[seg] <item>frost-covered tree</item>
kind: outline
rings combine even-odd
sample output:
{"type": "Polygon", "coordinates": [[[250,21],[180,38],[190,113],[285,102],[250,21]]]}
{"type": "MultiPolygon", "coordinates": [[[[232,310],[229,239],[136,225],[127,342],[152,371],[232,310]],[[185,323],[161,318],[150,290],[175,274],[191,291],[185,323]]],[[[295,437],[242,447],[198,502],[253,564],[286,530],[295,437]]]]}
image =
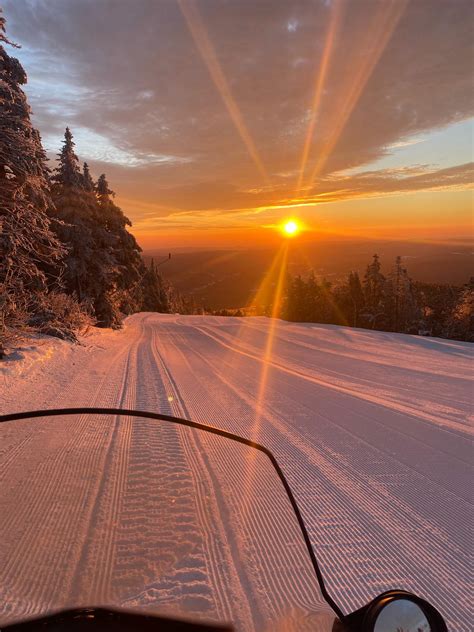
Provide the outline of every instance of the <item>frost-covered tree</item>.
{"type": "Polygon", "coordinates": [[[384,294],[385,278],[381,271],[381,266],[379,256],[374,253],[373,260],[368,266],[364,278],[364,286],[363,286],[365,302],[366,314],[374,329],[384,314],[384,294]]]}
{"type": "Polygon", "coordinates": [[[146,270],[140,254],[141,250],[133,236],[126,229],[132,224],[112,199],[113,193],[108,184],[105,174],[100,176],[95,187],[89,186],[94,182],[86,163],[82,175],[78,169],[71,132],[67,128],[63,149],[59,157],[60,164],[57,170],[53,190],[57,216],[62,222],[57,229],[60,237],[70,248],[66,260],[65,282],[69,293],[75,294],[80,301],[89,304],[93,310],[99,326],[120,327],[122,314],[129,314],[139,310],[143,302],[143,280],[146,270]]]}
{"type": "Polygon", "coordinates": [[[169,289],[166,286],[161,276],[158,272],[153,259],[147,268],[143,278],[143,301],[141,309],[145,311],[167,312],[171,311],[172,306],[171,304],[172,300],[169,289]]]}
{"type": "Polygon", "coordinates": [[[101,174],[98,180],[96,190],[98,201],[98,236],[111,257],[115,263],[114,278],[115,293],[114,298],[117,311],[127,314],[140,310],[143,299],[143,287],[142,282],[146,269],[140,253],[141,249],[132,234],[126,228],[132,224],[120,208],[111,199],[115,194],[109,187],[105,174],[101,174]]]}
{"type": "Polygon", "coordinates": [[[71,152],[72,135],[67,130],[67,140],[63,148],[69,146],[68,152],[61,152],[60,156],[65,158],[56,171],[55,183],[52,188],[53,197],[55,205],[55,215],[60,221],[55,227],[58,237],[69,246],[65,262],[64,281],[67,292],[76,296],[79,302],[84,303],[93,311],[98,325],[115,327],[119,327],[121,321],[119,311],[115,306],[116,282],[118,264],[112,251],[115,240],[104,228],[101,210],[94,190],[87,190],[83,185],[83,175],[76,167],[76,161],[64,155],[71,152]],[[62,167],[67,164],[74,166],[74,170],[62,167]]]}
{"type": "Polygon", "coordinates": [[[308,313],[307,287],[302,277],[299,275],[295,277],[289,277],[287,284],[287,291],[282,312],[284,318],[290,321],[302,321],[308,313]]]}
{"type": "Polygon", "coordinates": [[[323,323],[334,322],[336,305],[333,297],[331,285],[328,281],[324,279],[318,282],[313,272],[311,272],[305,280],[300,276],[288,279],[287,288],[287,292],[282,311],[285,318],[289,320],[301,322],[321,322],[323,323]]]}
{"type": "Polygon", "coordinates": [[[94,194],[81,189],[55,184],[53,188],[56,215],[61,222],[55,226],[55,230],[62,241],[68,245],[68,252],[65,260],[66,268],[64,274],[64,280],[68,293],[75,293],[79,301],[92,301],[91,286],[103,284],[104,279],[106,256],[102,253],[95,237],[94,229],[97,222],[97,206],[94,194]]]}
{"type": "Polygon", "coordinates": [[[414,285],[421,313],[421,320],[420,324],[421,328],[434,336],[449,337],[450,333],[450,324],[452,316],[460,299],[462,291],[459,287],[447,284],[433,283],[426,283],[417,281],[414,285]]]}
{"type": "Polygon", "coordinates": [[[115,262],[107,251],[97,233],[100,222],[100,215],[92,179],[87,164],[82,174],[79,167],[79,160],[74,150],[75,144],[70,129],[66,128],[62,149],[58,156],[58,165],[54,172],[52,191],[55,206],[54,217],[60,221],[53,226],[61,241],[67,244],[68,252],[65,258],[65,269],[63,277],[66,290],[69,294],[76,296],[79,302],[84,303],[90,307],[98,320],[98,324],[106,326],[118,326],[120,322],[119,314],[111,318],[111,311],[106,306],[107,301],[103,298],[113,291],[113,281],[115,262]],[[87,186],[86,178],[91,181],[92,187],[87,186]]]}
{"type": "Polygon", "coordinates": [[[359,318],[364,306],[364,295],[361,282],[357,271],[352,271],[349,275],[348,281],[349,295],[352,308],[352,323],[356,328],[359,324],[359,318]]]}
{"type": "Polygon", "coordinates": [[[74,150],[75,145],[72,134],[68,126],[66,128],[64,136],[63,146],[59,154],[57,154],[58,160],[58,165],[51,180],[64,186],[83,188],[83,179],[79,165],[79,160],[74,150]]]}
{"type": "Polygon", "coordinates": [[[89,192],[93,192],[95,189],[95,185],[89,169],[89,165],[85,161],[83,164],[82,183],[82,185],[85,190],[89,192]]]}
{"type": "Polygon", "coordinates": [[[474,342],[474,277],[471,277],[469,283],[465,285],[457,303],[447,323],[447,333],[450,337],[471,342],[474,342]]]}
{"type": "Polygon", "coordinates": [[[39,133],[31,126],[30,108],[21,86],[27,82],[27,76],[19,61],[7,53],[3,44],[14,45],[5,36],[5,20],[0,11],[0,356],[4,342],[13,326],[29,321],[47,288],[47,278],[41,266],[59,261],[64,253],[64,248],[53,233],[47,211],[52,205],[47,176],[48,172],[39,133]]]}
{"type": "Polygon", "coordinates": [[[110,202],[110,196],[115,197],[115,192],[109,189],[108,181],[105,174],[101,174],[97,182],[96,189],[97,196],[101,203],[110,202]]]}
{"type": "Polygon", "coordinates": [[[334,290],[334,298],[335,302],[338,307],[337,314],[339,323],[351,325],[357,328],[360,324],[360,315],[362,314],[364,306],[364,295],[359,275],[357,271],[351,271],[346,280],[336,286],[334,290]]]}
{"type": "Polygon", "coordinates": [[[407,269],[403,267],[401,257],[397,256],[392,270],[387,279],[385,290],[385,307],[388,325],[395,331],[400,332],[408,332],[416,322],[420,320],[421,314],[417,304],[417,299],[414,285],[408,274],[407,269]]]}
{"type": "Polygon", "coordinates": [[[394,270],[391,275],[392,295],[394,300],[394,311],[393,318],[395,331],[399,330],[400,323],[405,293],[406,292],[405,283],[407,276],[406,270],[402,266],[401,257],[397,255],[395,263],[394,270]]]}
{"type": "Polygon", "coordinates": [[[83,166],[83,174],[80,173],[71,132],[67,127],[63,148],[59,156],[59,165],[55,173],[53,191],[57,217],[61,222],[57,227],[58,236],[69,246],[64,277],[68,292],[76,295],[79,301],[89,304],[93,310],[99,326],[110,327],[120,327],[122,314],[128,314],[144,309],[152,311],[170,311],[173,293],[153,267],[148,271],[141,256],[141,249],[132,234],[128,232],[131,222],[113,200],[115,194],[110,188],[105,174],[101,174],[95,186],[87,163],[83,166]]]}

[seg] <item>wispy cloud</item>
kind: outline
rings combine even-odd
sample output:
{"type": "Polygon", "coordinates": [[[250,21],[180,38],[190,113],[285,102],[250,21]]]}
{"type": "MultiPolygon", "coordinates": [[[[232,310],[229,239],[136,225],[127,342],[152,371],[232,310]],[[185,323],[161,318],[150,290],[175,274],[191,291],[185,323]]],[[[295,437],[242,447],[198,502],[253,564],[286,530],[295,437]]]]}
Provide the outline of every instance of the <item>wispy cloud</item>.
{"type": "Polygon", "coordinates": [[[420,137],[415,137],[413,138],[403,139],[390,144],[387,149],[395,149],[407,147],[419,144],[420,143],[425,142],[426,138],[420,137]]]}
{"type": "MultiPolygon", "coordinates": [[[[191,158],[159,154],[129,150],[115,146],[110,139],[89,129],[77,126],[74,130],[74,139],[79,148],[78,153],[83,160],[122,166],[133,168],[151,166],[177,164],[183,164],[191,161],[191,158]]],[[[43,137],[43,143],[48,152],[52,155],[60,146],[60,139],[57,134],[43,137]]]]}
{"type": "Polygon", "coordinates": [[[403,14],[394,21],[390,38],[381,29],[373,36],[384,45],[374,63],[367,62],[367,24],[378,26],[372,0],[344,3],[343,17],[332,32],[330,27],[336,3],[309,0],[258,2],[208,0],[196,3],[207,51],[212,44],[212,73],[203,61],[177,2],[116,2],[112,12],[108,2],[51,0],[3,0],[9,35],[24,46],[17,54],[29,74],[28,92],[36,123],[53,155],[58,151],[64,126],[69,125],[74,133],[80,157],[99,164],[124,199],[136,202],[135,221],[141,217],[141,204],[159,204],[158,215],[167,208],[196,213],[214,210],[223,218],[228,213],[241,212],[295,202],[294,188],[301,165],[302,150],[308,137],[307,175],[319,171],[311,187],[306,179],[298,203],[305,204],[356,197],[397,194],[412,191],[469,187],[465,165],[454,166],[451,172],[440,169],[429,152],[429,133],[473,116],[472,81],[472,0],[416,0],[408,3],[403,14]],[[398,171],[359,172],[367,165],[398,149],[407,154],[415,143],[428,151],[398,171]],[[363,91],[351,90],[354,65],[365,69],[363,91]],[[315,80],[325,58],[328,68],[316,90],[317,108],[312,110],[315,95],[315,80]],[[268,172],[270,184],[263,186],[255,155],[268,172]],[[227,101],[216,91],[216,85],[226,86],[227,101]],[[328,58],[328,32],[333,33],[332,52],[328,58]],[[329,147],[323,164],[318,165],[322,150],[329,147]],[[314,123],[307,137],[313,111],[314,123]]]}
{"type": "Polygon", "coordinates": [[[297,200],[288,200],[288,203],[303,206],[311,206],[317,203],[325,203],[357,198],[379,197],[396,194],[429,191],[452,190],[468,190],[474,188],[474,162],[443,169],[433,169],[426,165],[422,166],[386,169],[375,171],[368,171],[353,175],[334,175],[320,180],[314,190],[307,195],[297,200]]]}
{"type": "MultiPolygon", "coordinates": [[[[367,172],[351,176],[332,176],[319,180],[314,192],[298,199],[288,198],[275,203],[268,195],[263,195],[261,191],[234,192],[233,196],[227,196],[235,201],[235,205],[222,206],[216,205],[211,208],[202,208],[192,202],[193,196],[188,197],[190,207],[186,210],[180,210],[184,200],[176,205],[160,208],[150,205],[148,214],[135,226],[140,230],[159,226],[163,228],[185,223],[189,226],[200,227],[209,221],[220,222],[223,227],[232,225],[249,226],[255,225],[255,221],[266,221],[279,218],[292,210],[302,211],[307,208],[316,208],[321,205],[335,204],[349,200],[379,198],[396,195],[435,191],[453,191],[468,190],[472,188],[474,162],[440,170],[418,167],[412,170],[387,169],[367,172]]],[[[167,199],[170,204],[177,202],[176,195],[179,191],[168,191],[168,198],[165,191],[160,199],[167,199]]]]}

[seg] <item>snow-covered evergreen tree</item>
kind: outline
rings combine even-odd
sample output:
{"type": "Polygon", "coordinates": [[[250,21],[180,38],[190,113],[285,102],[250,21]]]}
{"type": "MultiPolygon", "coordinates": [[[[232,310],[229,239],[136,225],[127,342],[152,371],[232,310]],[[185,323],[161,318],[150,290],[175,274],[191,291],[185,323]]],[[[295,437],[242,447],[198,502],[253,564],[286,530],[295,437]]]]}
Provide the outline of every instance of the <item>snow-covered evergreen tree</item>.
{"type": "Polygon", "coordinates": [[[360,325],[360,315],[362,314],[364,306],[364,295],[359,275],[357,271],[351,271],[345,281],[335,287],[334,294],[335,303],[338,307],[337,314],[339,323],[350,325],[357,327],[360,325]]]}
{"type": "Polygon", "coordinates": [[[288,277],[287,290],[284,306],[282,312],[284,318],[290,321],[295,321],[302,320],[302,314],[306,308],[306,287],[302,278],[299,274],[297,277],[288,277]]]}
{"type": "Polygon", "coordinates": [[[306,280],[299,276],[293,278],[289,278],[287,293],[282,312],[285,318],[289,320],[301,322],[321,322],[323,323],[334,322],[335,314],[335,304],[331,289],[331,284],[325,279],[318,282],[312,270],[306,280]]]}
{"type": "Polygon", "coordinates": [[[384,294],[385,278],[381,271],[381,266],[379,256],[374,253],[372,262],[368,266],[364,278],[364,296],[365,300],[366,316],[370,321],[374,329],[384,315],[384,294]]]}
{"type": "Polygon", "coordinates": [[[104,203],[110,201],[110,196],[115,197],[115,192],[109,189],[108,181],[105,174],[101,174],[98,179],[96,187],[96,192],[99,200],[104,203]]]}
{"type": "Polygon", "coordinates": [[[39,133],[32,127],[27,99],[21,87],[27,80],[26,74],[18,60],[8,55],[3,45],[10,44],[5,34],[5,21],[0,11],[0,358],[3,353],[6,339],[14,327],[30,325],[53,334],[74,338],[73,331],[84,316],[74,297],[85,307],[89,306],[94,313],[99,325],[119,327],[122,315],[143,309],[167,311],[178,298],[155,270],[147,271],[135,238],[126,230],[131,223],[112,199],[114,195],[103,173],[95,185],[86,162],[81,173],[72,133],[66,127],[62,149],[58,155],[58,165],[49,184],[49,172],[39,133]],[[62,260],[64,264],[63,285],[70,297],[62,295],[56,287],[52,292],[51,282],[62,260]]]}
{"type": "Polygon", "coordinates": [[[58,160],[58,165],[51,180],[64,186],[83,188],[83,180],[79,165],[79,160],[74,150],[75,143],[74,143],[72,134],[68,126],[66,128],[64,136],[63,146],[59,154],[57,154],[58,160]]]}
{"type": "Polygon", "coordinates": [[[102,213],[94,190],[89,190],[83,185],[84,179],[79,170],[77,158],[73,153],[72,134],[66,129],[66,141],[60,156],[60,164],[56,171],[55,182],[52,188],[56,217],[61,221],[54,227],[61,241],[68,245],[68,253],[65,259],[64,283],[69,294],[74,294],[80,302],[89,306],[93,311],[99,325],[118,327],[121,320],[118,308],[114,307],[114,298],[116,291],[117,262],[111,250],[116,240],[103,228],[102,213]]]}
{"type": "Polygon", "coordinates": [[[91,175],[88,163],[84,161],[83,166],[82,181],[82,185],[85,190],[92,193],[95,189],[95,184],[91,175]]]}
{"type": "Polygon", "coordinates": [[[113,200],[115,194],[110,188],[105,174],[101,174],[95,186],[88,165],[84,162],[83,173],[79,171],[79,162],[74,150],[73,136],[67,127],[63,147],[59,157],[59,165],[55,172],[53,192],[57,218],[62,221],[56,229],[60,237],[69,247],[66,263],[65,280],[68,292],[76,295],[79,301],[88,303],[93,309],[98,325],[108,327],[119,327],[122,315],[146,309],[152,311],[170,311],[172,293],[155,270],[147,270],[141,256],[141,250],[133,235],[126,229],[132,224],[113,200]]]}
{"type": "Polygon", "coordinates": [[[401,257],[397,255],[394,267],[387,280],[385,291],[385,306],[388,324],[394,331],[401,332],[407,332],[422,315],[418,308],[414,285],[408,274],[407,269],[403,267],[401,257]]]}
{"type": "Polygon", "coordinates": [[[167,312],[171,311],[171,306],[170,293],[158,271],[152,258],[149,268],[148,266],[143,278],[143,296],[142,311],[154,311],[167,313],[167,312]]]}
{"type": "Polygon", "coordinates": [[[132,223],[112,200],[113,192],[109,187],[105,174],[101,174],[94,189],[89,185],[93,182],[87,163],[84,167],[81,183],[75,178],[77,161],[74,153],[71,133],[66,129],[66,141],[60,156],[60,165],[56,172],[56,183],[53,189],[58,216],[64,222],[58,229],[60,236],[71,248],[66,260],[67,267],[65,277],[69,293],[75,293],[80,301],[85,301],[92,306],[99,325],[103,326],[120,327],[122,314],[129,314],[142,309],[144,293],[143,281],[146,269],[140,254],[141,250],[133,236],[126,229],[132,223]]]}
{"type": "Polygon", "coordinates": [[[361,282],[357,270],[350,273],[348,282],[349,286],[349,292],[353,310],[353,326],[357,327],[359,324],[359,317],[364,305],[364,296],[361,282]]]}
{"type": "Polygon", "coordinates": [[[143,278],[146,272],[145,266],[141,256],[141,249],[132,234],[127,231],[127,226],[131,226],[130,220],[126,217],[121,209],[111,199],[115,194],[109,187],[105,174],[101,174],[97,183],[96,192],[98,200],[98,235],[115,264],[114,275],[114,282],[115,290],[114,299],[117,311],[127,314],[140,310],[143,300],[143,278]]]}
{"type": "Polygon", "coordinates": [[[471,342],[474,342],[474,277],[471,277],[469,282],[465,285],[457,303],[447,323],[447,332],[450,337],[471,342]]]}
{"type": "Polygon", "coordinates": [[[33,128],[30,119],[30,108],[21,86],[27,82],[27,76],[19,61],[7,53],[3,44],[11,44],[5,34],[5,20],[0,11],[0,356],[2,352],[3,344],[13,326],[29,321],[47,288],[47,278],[41,267],[59,261],[65,252],[63,247],[51,230],[51,222],[46,211],[52,206],[48,183],[45,156],[39,133],[33,128]]]}

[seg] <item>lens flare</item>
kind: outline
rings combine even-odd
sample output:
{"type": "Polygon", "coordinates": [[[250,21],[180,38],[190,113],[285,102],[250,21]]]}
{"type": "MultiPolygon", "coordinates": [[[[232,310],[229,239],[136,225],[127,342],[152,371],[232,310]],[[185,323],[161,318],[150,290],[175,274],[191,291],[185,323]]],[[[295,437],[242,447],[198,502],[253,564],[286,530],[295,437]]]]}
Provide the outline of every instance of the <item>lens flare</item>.
{"type": "Polygon", "coordinates": [[[296,190],[297,196],[302,190],[303,180],[315,129],[317,117],[319,113],[322,95],[326,84],[328,72],[331,60],[335,47],[336,38],[341,21],[342,5],[342,0],[335,0],[332,6],[331,15],[320,64],[316,78],[309,122],[304,145],[296,190]]]}
{"type": "MultiPolygon", "coordinates": [[[[276,337],[281,315],[285,292],[288,260],[288,252],[289,246],[286,242],[278,252],[273,267],[273,277],[275,281],[272,297],[271,316],[269,324],[264,353],[261,363],[260,377],[258,383],[258,391],[256,400],[255,415],[254,421],[251,430],[251,439],[259,443],[260,438],[262,419],[265,414],[266,395],[270,370],[272,366],[274,341],[276,337]]],[[[255,461],[250,461],[247,466],[247,472],[244,493],[247,496],[251,495],[254,483],[256,473],[255,468],[255,461]]]]}
{"type": "Polygon", "coordinates": [[[298,234],[300,230],[300,226],[296,220],[291,219],[286,221],[282,224],[281,229],[285,236],[289,237],[293,237],[298,234]]]}
{"type": "Polygon", "coordinates": [[[318,157],[314,165],[306,187],[310,188],[332,154],[350,117],[354,110],[367,84],[398,24],[410,0],[387,0],[377,4],[371,20],[367,26],[366,34],[361,47],[366,53],[360,57],[360,61],[354,65],[351,74],[351,80],[348,85],[343,87],[339,104],[333,109],[334,117],[328,124],[329,133],[322,146],[318,151],[318,157]]]}
{"type": "Polygon", "coordinates": [[[253,139],[245,124],[242,114],[231,92],[229,84],[217,56],[216,51],[209,37],[207,30],[194,0],[178,0],[178,4],[196,46],[223,101],[231,119],[249,154],[265,182],[269,183],[269,178],[253,139]]]}

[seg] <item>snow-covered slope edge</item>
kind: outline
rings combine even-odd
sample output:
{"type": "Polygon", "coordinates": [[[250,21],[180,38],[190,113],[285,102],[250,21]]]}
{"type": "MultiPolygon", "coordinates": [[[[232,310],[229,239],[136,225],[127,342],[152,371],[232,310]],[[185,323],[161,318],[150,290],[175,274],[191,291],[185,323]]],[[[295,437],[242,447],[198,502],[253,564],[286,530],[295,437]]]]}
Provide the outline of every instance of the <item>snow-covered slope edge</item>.
{"type": "MultiPolygon", "coordinates": [[[[34,335],[27,338],[0,361],[0,414],[25,410],[39,409],[43,406],[47,407],[51,398],[65,389],[74,376],[82,371],[89,372],[89,366],[94,356],[117,344],[121,336],[126,336],[126,325],[123,330],[117,331],[92,327],[83,335],[78,336],[78,341],[74,343],[45,335],[34,335]]],[[[80,398],[82,394],[76,391],[76,395],[80,398]]]]}

